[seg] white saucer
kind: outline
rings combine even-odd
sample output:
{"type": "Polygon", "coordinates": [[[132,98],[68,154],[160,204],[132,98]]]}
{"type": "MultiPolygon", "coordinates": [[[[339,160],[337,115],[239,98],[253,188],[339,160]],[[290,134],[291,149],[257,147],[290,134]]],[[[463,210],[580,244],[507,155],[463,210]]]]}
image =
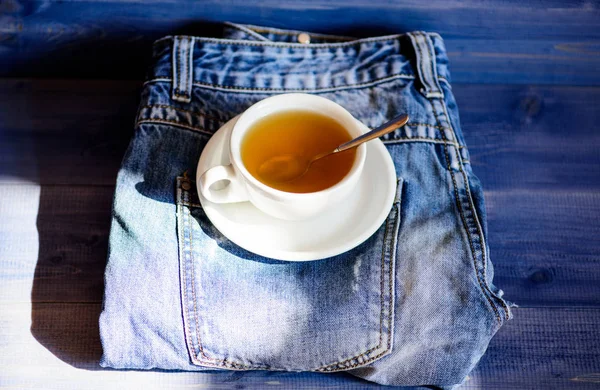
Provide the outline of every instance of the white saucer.
{"type": "MultiPolygon", "coordinates": [[[[374,140],[367,143],[367,155],[362,174],[354,194],[323,214],[309,220],[297,221],[285,221],[270,216],[260,211],[249,202],[222,204],[213,203],[205,199],[198,190],[200,202],[207,216],[216,228],[232,242],[249,251],[268,258],[290,261],[309,261],[331,257],[345,252],[359,245],[375,233],[385,220],[391,209],[395,195],[397,179],[393,162],[389,153],[380,140],[374,140]]],[[[197,177],[213,166],[229,164],[228,144],[231,131],[238,117],[229,121],[213,135],[205,147],[198,164],[197,177]]],[[[365,132],[369,130],[365,125],[365,132]]]]}

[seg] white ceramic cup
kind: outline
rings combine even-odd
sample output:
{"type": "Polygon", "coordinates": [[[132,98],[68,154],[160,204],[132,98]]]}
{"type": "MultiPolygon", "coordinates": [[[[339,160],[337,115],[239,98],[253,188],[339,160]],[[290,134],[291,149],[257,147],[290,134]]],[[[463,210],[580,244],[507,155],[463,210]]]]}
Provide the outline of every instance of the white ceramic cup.
{"type": "Polygon", "coordinates": [[[355,160],[349,172],[341,181],[324,190],[308,193],[295,193],[285,192],[265,185],[250,174],[242,162],[240,151],[241,143],[247,131],[260,119],[279,112],[296,110],[311,111],[330,117],[343,126],[353,138],[363,134],[363,128],[350,113],[338,104],[320,96],[296,93],[272,96],[256,103],[245,111],[239,118],[232,129],[229,141],[230,164],[214,166],[206,171],[196,173],[201,194],[208,200],[215,203],[229,203],[249,201],[260,210],[274,217],[287,220],[302,220],[315,216],[344,199],[350,194],[357,184],[365,162],[367,149],[365,143],[357,147],[355,160]]]}

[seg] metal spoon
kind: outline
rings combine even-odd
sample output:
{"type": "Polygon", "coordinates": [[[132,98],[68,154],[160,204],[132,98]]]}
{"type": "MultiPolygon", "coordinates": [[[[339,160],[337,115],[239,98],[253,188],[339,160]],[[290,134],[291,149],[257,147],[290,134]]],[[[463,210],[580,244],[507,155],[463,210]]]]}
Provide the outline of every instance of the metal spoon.
{"type": "Polygon", "coordinates": [[[309,159],[305,157],[291,154],[286,154],[275,156],[265,161],[259,166],[258,173],[261,177],[278,182],[287,182],[299,178],[305,174],[313,163],[323,158],[358,146],[363,143],[384,135],[406,124],[409,119],[408,115],[403,114],[396,117],[382,125],[360,136],[340,145],[332,151],[319,154],[309,159]]]}

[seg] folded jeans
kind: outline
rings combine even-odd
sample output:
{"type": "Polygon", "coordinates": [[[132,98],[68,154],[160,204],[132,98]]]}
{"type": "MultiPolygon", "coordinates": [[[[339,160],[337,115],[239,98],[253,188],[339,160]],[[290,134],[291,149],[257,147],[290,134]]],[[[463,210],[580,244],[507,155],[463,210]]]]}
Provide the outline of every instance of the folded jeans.
{"type": "Polygon", "coordinates": [[[482,187],[473,173],[459,123],[457,106],[451,91],[446,52],[440,35],[420,32],[364,39],[322,35],[244,25],[224,24],[221,38],[180,36],[163,38],[155,43],[151,71],[144,85],[134,134],[119,171],[114,200],[103,310],[100,320],[104,367],[200,371],[209,369],[344,372],[381,384],[410,386],[427,385],[450,387],[461,383],[483,355],[492,336],[511,315],[509,304],[492,282],[493,269],[487,244],[486,218],[482,187]],[[211,224],[200,205],[193,178],[200,153],[212,134],[230,119],[263,98],[288,91],[318,94],[338,103],[371,128],[401,113],[408,113],[412,121],[382,138],[392,157],[398,177],[397,197],[386,221],[374,235],[353,250],[329,259],[307,262],[284,262],[261,257],[234,245],[211,224]]]}

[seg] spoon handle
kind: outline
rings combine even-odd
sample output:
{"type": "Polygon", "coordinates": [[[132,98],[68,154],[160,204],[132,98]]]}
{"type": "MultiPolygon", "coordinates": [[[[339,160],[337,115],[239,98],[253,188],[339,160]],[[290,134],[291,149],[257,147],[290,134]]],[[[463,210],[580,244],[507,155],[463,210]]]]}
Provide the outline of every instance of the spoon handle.
{"type": "Polygon", "coordinates": [[[409,118],[407,114],[403,114],[398,116],[378,127],[360,136],[337,147],[334,151],[334,153],[341,152],[350,149],[370,140],[377,138],[386,134],[404,125],[408,122],[409,118]]]}

